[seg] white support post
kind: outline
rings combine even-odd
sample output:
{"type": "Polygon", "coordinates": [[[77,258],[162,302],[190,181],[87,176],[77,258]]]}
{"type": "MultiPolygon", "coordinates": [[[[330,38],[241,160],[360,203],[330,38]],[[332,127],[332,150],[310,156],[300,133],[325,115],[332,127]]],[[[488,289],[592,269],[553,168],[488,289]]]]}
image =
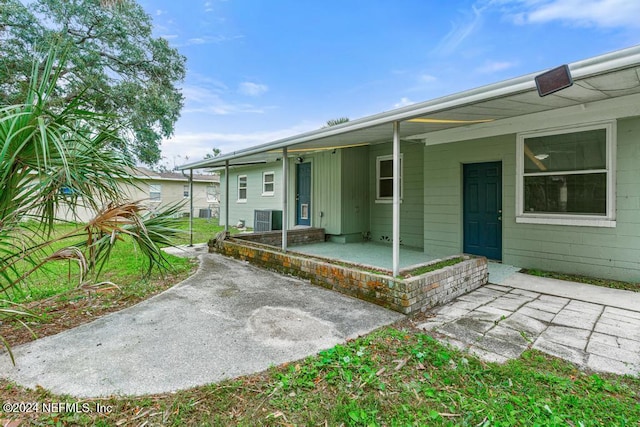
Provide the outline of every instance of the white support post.
{"type": "Polygon", "coordinates": [[[229,206],[230,202],[229,195],[229,183],[230,179],[229,172],[229,162],[227,159],[225,162],[225,225],[224,230],[227,234],[229,230],[229,206]]]}
{"type": "Polygon", "coordinates": [[[189,169],[190,173],[189,178],[189,190],[190,204],[189,223],[190,243],[189,247],[193,247],[193,216],[194,212],[193,203],[193,169],[189,169]]]}
{"type": "Polygon", "coordinates": [[[400,123],[396,120],[393,124],[393,191],[392,228],[393,276],[395,277],[399,274],[400,248],[400,198],[401,194],[400,175],[401,171],[400,164],[400,144],[399,129],[400,123]]]}
{"type": "Polygon", "coordinates": [[[283,156],[282,157],[282,210],[283,208],[282,217],[282,250],[286,252],[287,248],[287,237],[288,215],[288,164],[287,157],[288,155],[287,146],[282,149],[283,156]]]}

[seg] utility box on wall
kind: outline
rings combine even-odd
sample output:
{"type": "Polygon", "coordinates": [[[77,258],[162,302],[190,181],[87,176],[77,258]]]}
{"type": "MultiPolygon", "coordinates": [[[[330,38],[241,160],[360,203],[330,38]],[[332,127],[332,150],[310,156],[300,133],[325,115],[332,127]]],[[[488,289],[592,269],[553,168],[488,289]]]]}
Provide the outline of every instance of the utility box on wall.
{"type": "Polygon", "coordinates": [[[254,232],[279,230],[282,230],[282,210],[254,210],[254,232]]]}

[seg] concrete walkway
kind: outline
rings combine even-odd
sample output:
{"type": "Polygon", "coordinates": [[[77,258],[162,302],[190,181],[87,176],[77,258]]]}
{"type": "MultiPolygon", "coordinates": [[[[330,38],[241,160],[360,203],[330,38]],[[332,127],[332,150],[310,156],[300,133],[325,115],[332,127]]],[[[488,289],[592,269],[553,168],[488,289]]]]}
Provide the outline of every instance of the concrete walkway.
{"type": "Polygon", "coordinates": [[[541,278],[519,273],[513,273],[500,279],[500,284],[489,284],[461,297],[446,305],[434,310],[434,317],[418,327],[439,333],[443,340],[461,349],[467,350],[487,361],[502,362],[518,357],[525,349],[533,348],[570,361],[584,368],[610,373],[636,375],[640,374],[640,293],[606,288],[552,279],[541,278]]]}
{"type": "MultiPolygon", "coordinates": [[[[56,393],[84,397],[92,397],[112,395],[139,395],[174,391],[262,371],[272,366],[300,359],[403,318],[400,314],[296,279],[279,275],[216,254],[202,254],[200,268],[194,276],[165,292],[128,309],[102,317],[91,323],[17,347],[13,349],[17,365],[13,367],[7,354],[0,354],[0,376],[32,388],[39,385],[56,393]]],[[[197,246],[192,252],[202,253],[206,248],[197,246]]]]}

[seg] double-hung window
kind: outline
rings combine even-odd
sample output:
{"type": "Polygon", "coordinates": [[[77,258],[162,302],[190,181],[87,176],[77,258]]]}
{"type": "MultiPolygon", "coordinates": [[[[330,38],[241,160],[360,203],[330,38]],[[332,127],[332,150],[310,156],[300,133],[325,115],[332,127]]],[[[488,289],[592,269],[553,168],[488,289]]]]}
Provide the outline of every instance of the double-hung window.
{"type": "Polygon", "coordinates": [[[550,224],[615,227],[615,128],[614,123],[608,122],[575,128],[518,134],[517,159],[517,213],[516,222],[550,224]]]}
{"type": "MultiPolygon", "coordinates": [[[[378,156],[376,160],[376,201],[381,203],[393,201],[393,156],[389,155],[390,156],[378,156]]],[[[400,174],[399,178],[400,182],[400,196],[402,199],[403,191],[403,155],[401,154],[399,159],[400,163],[400,174]]]]}
{"type": "Polygon", "coordinates": [[[155,201],[157,202],[161,201],[161,188],[162,188],[161,184],[149,184],[149,197],[151,201],[155,201]]]}
{"type": "Polygon", "coordinates": [[[238,176],[238,193],[237,202],[246,202],[247,200],[247,176],[245,175],[242,175],[238,176]]]}
{"type": "Polygon", "coordinates": [[[186,185],[183,185],[183,198],[188,198],[190,193],[189,192],[190,186],[188,184],[184,184],[186,185]]]}
{"type": "Polygon", "coordinates": [[[207,202],[213,203],[218,201],[218,198],[215,186],[211,185],[210,185],[206,187],[206,196],[207,202]]]}
{"type": "Polygon", "coordinates": [[[263,187],[262,196],[274,196],[275,174],[272,170],[271,172],[264,172],[263,175],[263,187]]]}

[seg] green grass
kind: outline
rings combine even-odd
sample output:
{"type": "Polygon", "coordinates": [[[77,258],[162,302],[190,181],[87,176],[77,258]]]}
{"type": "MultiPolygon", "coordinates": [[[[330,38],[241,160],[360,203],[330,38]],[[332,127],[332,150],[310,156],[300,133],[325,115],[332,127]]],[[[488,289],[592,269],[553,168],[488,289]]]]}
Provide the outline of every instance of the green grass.
{"type": "Polygon", "coordinates": [[[581,283],[616,289],[627,290],[635,292],[640,292],[640,284],[601,278],[595,278],[586,276],[560,273],[533,269],[522,269],[521,272],[540,277],[544,277],[576,282],[581,283]]]}
{"type": "MultiPolygon", "coordinates": [[[[100,276],[90,278],[95,282],[106,281],[113,282],[121,288],[125,297],[132,296],[143,296],[152,290],[154,282],[161,279],[164,273],[155,269],[149,277],[145,277],[147,263],[144,257],[137,249],[132,240],[126,238],[116,244],[109,261],[100,276]]],[[[2,298],[15,303],[26,303],[39,300],[61,294],[74,289],[79,285],[78,274],[79,270],[77,264],[67,261],[56,261],[48,264],[40,271],[35,272],[19,287],[11,290],[2,298]]],[[[202,243],[206,242],[222,229],[218,224],[217,220],[198,219],[194,219],[194,243],[202,243]]],[[[193,269],[193,262],[188,259],[174,256],[167,254],[169,273],[183,278],[193,269]]],[[[178,227],[186,232],[176,240],[176,244],[189,244],[189,222],[187,218],[178,227]]],[[[58,224],[55,231],[55,235],[62,235],[74,229],[74,225],[66,224],[58,224]]],[[[64,242],[51,247],[51,252],[64,247],[64,242]]]]}
{"type": "MultiPolygon", "coordinates": [[[[224,227],[218,225],[218,219],[213,218],[211,219],[193,218],[193,243],[204,243],[213,238],[216,234],[224,229],[224,227]]],[[[184,234],[175,242],[178,244],[190,244],[189,229],[189,219],[184,219],[178,228],[184,231],[184,234]]],[[[239,232],[235,227],[230,227],[230,233],[235,234],[239,232]]]]}
{"type": "Polygon", "coordinates": [[[464,257],[457,257],[450,259],[444,260],[439,262],[419,267],[408,272],[403,273],[402,277],[409,277],[418,276],[430,272],[444,268],[448,266],[454,265],[464,261],[464,257]]]}
{"type": "MultiPolygon", "coordinates": [[[[263,373],[169,394],[138,397],[83,400],[92,404],[96,402],[113,407],[111,414],[32,414],[33,418],[44,424],[55,421],[61,424],[86,425],[112,425],[117,422],[123,425],[253,425],[440,426],[456,425],[465,426],[601,426],[634,426],[640,419],[640,379],[582,372],[569,363],[534,351],[526,351],[521,358],[502,365],[482,362],[474,357],[442,345],[430,336],[399,327],[388,327],[300,361],[273,368],[263,373]]],[[[53,395],[41,389],[32,391],[4,382],[0,397],[4,401],[77,401],[73,397],[53,395]]]]}

